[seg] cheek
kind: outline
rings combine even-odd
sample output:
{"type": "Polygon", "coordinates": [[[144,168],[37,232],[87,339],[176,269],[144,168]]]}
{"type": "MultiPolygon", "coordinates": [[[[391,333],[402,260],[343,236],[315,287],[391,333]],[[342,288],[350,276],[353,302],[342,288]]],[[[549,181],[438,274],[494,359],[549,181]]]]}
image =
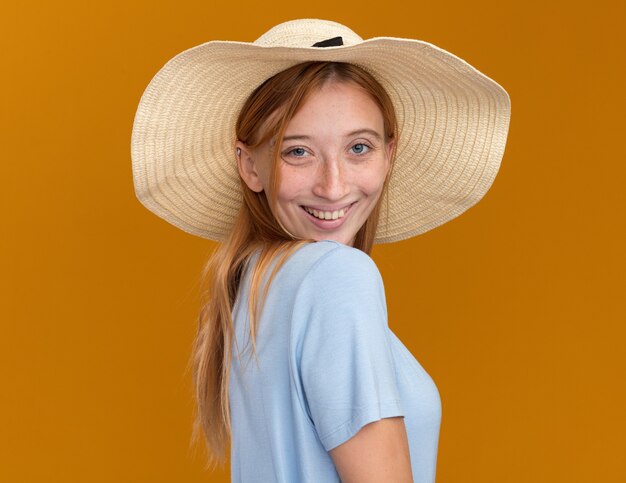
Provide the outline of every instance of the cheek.
{"type": "Polygon", "coordinates": [[[371,195],[375,195],[379,193],[382,189],[384,184],[386,174],[386,170],[382,169],[371,172],[369,172],[365,175],[360,177],[359,181],[359,185],[364,193],[371,195]]]}
{"type": "Polygon", "coordinates": [[[310,189],[310,185],[311,175],[307,176],[304,172],[294,172],[288,169],[283,169],[280,175],[278,192],[278,196],[281,201],[290,201],[302,194],[306,193],[307,190],[310,189]]]}

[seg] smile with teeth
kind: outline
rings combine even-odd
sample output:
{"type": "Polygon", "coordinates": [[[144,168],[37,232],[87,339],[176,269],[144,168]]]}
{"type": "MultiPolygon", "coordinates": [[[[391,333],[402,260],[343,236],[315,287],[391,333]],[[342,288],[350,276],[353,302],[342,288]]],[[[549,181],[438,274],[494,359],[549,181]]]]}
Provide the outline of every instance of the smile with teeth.
{"type": "Polygon", "coordinates": [[[343,209],[332,211],[322,211],[303,206],[304,210],[308,213],[319,219],[326,220],[335,220],[341,218],[345,215],[345,209],[343,209]]]}

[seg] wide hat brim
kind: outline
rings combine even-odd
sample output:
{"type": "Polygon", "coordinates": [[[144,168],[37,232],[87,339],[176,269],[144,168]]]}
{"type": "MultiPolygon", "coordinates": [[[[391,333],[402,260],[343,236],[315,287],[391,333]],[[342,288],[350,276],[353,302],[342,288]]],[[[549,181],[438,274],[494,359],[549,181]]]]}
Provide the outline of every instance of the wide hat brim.
{"type": "Polygon", "coordinates": [[[256,87],[280,71],[304,61],[331,61],[355,64],[370,72],[384,87],[394,103],[399,127],[396,158],[386,199],[382,200],[376,243],[393,242],[424,233],[456,217],[478,202],[490,188],[500,167],[509,127],[510,98],[502,87],[460,58],[427,42],[396,38],[375,38],[363,40],[343,25],[321,20],[297,20],[275,27],[254,43],[211,41],[182,52],[166,63],[153,78],[141,98],[134,120],[131,143],[131,153],[136,196],[146,207],[162,218],[186,232],[216,241],[223,241],[231,230],[243,199],[234,154],[236,118],[245,101],[256,87]],[[311,47],[314,43],[336,36],[343,37],[344,45],[336,47],[311,47]]]}

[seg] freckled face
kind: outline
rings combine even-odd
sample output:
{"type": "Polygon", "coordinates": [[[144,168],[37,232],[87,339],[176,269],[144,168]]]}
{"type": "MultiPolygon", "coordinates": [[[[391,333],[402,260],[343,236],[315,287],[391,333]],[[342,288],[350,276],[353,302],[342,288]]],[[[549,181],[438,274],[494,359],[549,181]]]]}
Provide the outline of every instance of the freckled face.
{"type": "MultiPolygon", "coordinates": [[[[274,214],[288,232],[298,238],[308,238],[316,240],[331,240],[350,245],[372,211],[381,194],[390,163],[392,144],[384,141],[384,125],[382,113],[368,93],[354,83],[331,81],[310,95],[288,125],[282,145],[278,147],[281,154],[279,162],[279,184],[274,214]]],[[[271,140],[251,153],[263,191],[268,189],[272,148],[271,140]]]]}

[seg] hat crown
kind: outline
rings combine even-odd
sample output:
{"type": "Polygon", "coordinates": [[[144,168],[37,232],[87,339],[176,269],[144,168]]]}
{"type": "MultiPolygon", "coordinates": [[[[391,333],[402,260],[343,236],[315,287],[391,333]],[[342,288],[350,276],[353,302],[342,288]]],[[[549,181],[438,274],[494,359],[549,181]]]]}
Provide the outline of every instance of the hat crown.
{"type": "Polygon", "coordinates": [[[299,19],[282,23],[275,26],[269,30],[256,40],[254,44],[262,46],[273,47],[281,47],[300,48],[313,47],[315,43],[321,42],[325,40],[341,36],[344,46],[354,45],[363,42],[362,38],[349,28],[336,22],[317,19],[299,19]]]}

